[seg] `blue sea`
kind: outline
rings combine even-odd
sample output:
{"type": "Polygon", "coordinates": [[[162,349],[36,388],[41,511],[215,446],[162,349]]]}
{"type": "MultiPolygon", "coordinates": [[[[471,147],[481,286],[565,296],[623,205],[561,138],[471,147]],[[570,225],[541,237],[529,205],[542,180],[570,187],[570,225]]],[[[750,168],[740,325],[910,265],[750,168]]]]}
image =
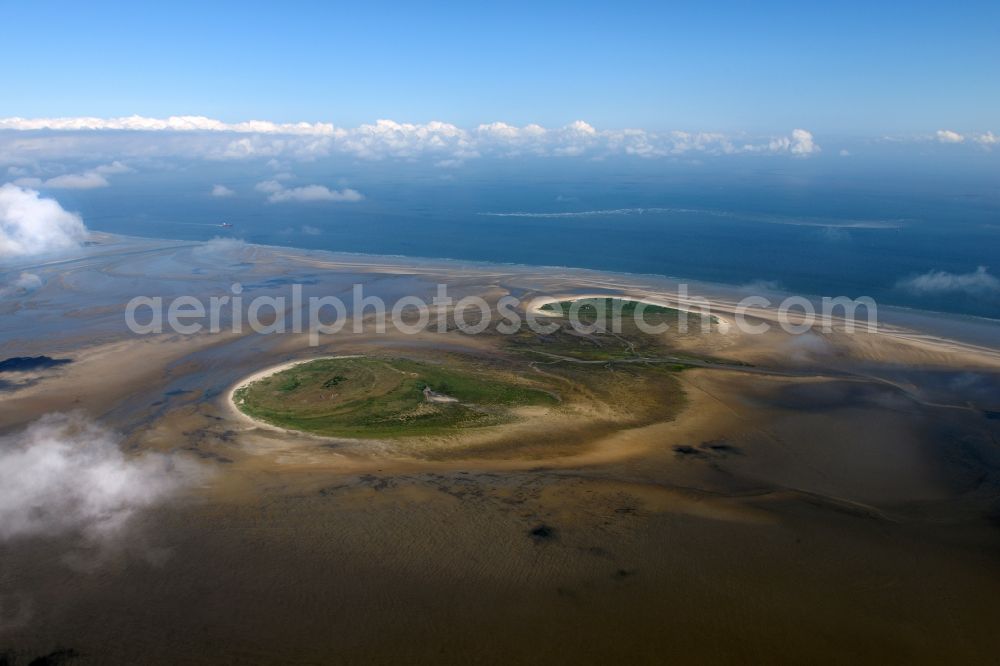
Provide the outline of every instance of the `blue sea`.
{"type": "Polygon", "coordinates": [[[737,285],[760,283],[779,290],[815,296],[872,296],[881,303],[994,318],[1000,317],[1000,286],[991,283],[1000,272],[1000,170],[994,154],[954,162],[828,156],[812,160],[726,159],[703,162],[632,159],[583,163],[558,160],[476,160],[451,169],[415,164],[327,160],[295,165],[288,187],[317,183],[333,188],[350,187],[365,194],[360,202],[269,203],[254,184],[274,178],[276,167],[263,162],[169,165],[117,176],[111,188],[57,193],[65,208],[80,211],[90,229],[147,237],[200,240],[226,235],[257,243],[348,252],[584,268],[659,275],[737,285]],[[234,189],[234,196],[219,199],[208,194],[214,183],[234,189]]]}

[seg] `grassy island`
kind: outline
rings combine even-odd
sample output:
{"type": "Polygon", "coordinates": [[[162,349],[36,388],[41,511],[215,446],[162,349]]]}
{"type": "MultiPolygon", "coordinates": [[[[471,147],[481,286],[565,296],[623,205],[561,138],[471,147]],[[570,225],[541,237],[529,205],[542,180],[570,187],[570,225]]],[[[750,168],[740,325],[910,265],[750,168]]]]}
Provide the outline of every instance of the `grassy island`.
{"type": "Polygon", "coordinates": [[[236,406],[251,417],[277,426],[330,436],[357,437],[384,437],[438,435],[462,428],[494,425],[510,419],[510,409],[523,406],[557,404],[558,398],[542,386],[511,378],[500,372],[455,362],[437,364],[412,360],[357,357],[320,359],[296,365],[240,387],[233,396],[236,406]]]}

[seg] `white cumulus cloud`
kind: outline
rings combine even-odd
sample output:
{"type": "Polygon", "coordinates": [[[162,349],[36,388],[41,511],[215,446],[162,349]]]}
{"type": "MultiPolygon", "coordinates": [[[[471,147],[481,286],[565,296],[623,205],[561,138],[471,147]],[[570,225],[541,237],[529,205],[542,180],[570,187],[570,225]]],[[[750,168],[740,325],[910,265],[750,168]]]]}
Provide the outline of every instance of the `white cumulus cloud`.
{"type": "Polygon", "coordinates": [[[787,153],[799,157],[805,157],[820,152],[820,146],[815,142],[813,134],[806,130],[798,128],[792,131],[791,135],[773,138],[764,146],[755,146],[751,144],[744,146],[744,150],[751,152],[787,153]]]}
{"type": "Polygon", "coordinates": [[[938,130],[936,133],[937,140],[942,143],[960,143],[964,142],[965,138],[962,134],[951,130],[938,130]]]}
{"type": "Polygon", "coordinates": [[[340,190],[333,190],[321,185],[310,185],[292,188],[287,188],[281,183],[275,180],[259,182],[255,187],[256,190],[268,194],[268,201],[272,203],[328,201],[339,202],[355,202],[360,201],[364,198],[361,193],[353,189],[347,188],[340,190]]]}
{"type": "Polygon", "coordinates": [[[424,155],[436,156],[445,155],[459,159],[479,156],[474,141],[468,132],[452,124],[436,121],[423,124],[399,123],[391,120],[381,119],[372,124],[364,124],[351,130],[342,130],[335,138],[333,149],[369,159],[379,159],[388,157],[411,158],[424,155]]]}
{"type": "Polygon", "coordinates": [[[138,456],[126,456],[119,447],[118,437],[79,414],[50,414],[20,432],[0,438],[0,540],[37,536],[52,536],[66,533],[98,538],[109,536],[120,530],[137,511],[163,501],[199,474],[194,463],[175,460],[165,455],[150,453],[138,456]]]}
{"type": "Polygon", "coordinates": [[[221,184],[217,184],[212,186],[211,192],[211,196],[221,198],[234,196],[235,192],[231,189],[221,184]]]}
{"type": "Polygon", "coordinates": [[[983,145],[989,146],[997,144],[1000,144],[1000,136],[995,135],[991,130],[974,137],[974,141],[983,145]]]}
{"type": "Polygon", "coordinates": [[[812,154],[820,150],[819,146],[814,142],[814,138],[811,132],[803,129],[794,129],[792,132],[792,143],[790,147],[790,152],[797,155],[807,155],[812,154]]]}
{"type": "Polygon", "coordinates": [[[13,258],[66,250],[79,246],[86,236],[86,229],[79,215],[64,210],[55,199],[42,198],[37,191],[10,184],[0,185],[0,258],[13,258]]]}

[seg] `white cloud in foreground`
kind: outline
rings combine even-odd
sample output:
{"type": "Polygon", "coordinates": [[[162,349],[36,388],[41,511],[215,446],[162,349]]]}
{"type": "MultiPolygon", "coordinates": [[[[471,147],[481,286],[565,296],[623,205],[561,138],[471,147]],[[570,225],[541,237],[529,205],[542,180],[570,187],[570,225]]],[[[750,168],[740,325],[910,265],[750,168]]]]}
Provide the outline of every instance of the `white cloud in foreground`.
{"type": "Polygon", "coordinates": [[[137,511],[160,503],[199,475],[199,466],[189,461],[177,461],[163,454],[149,453],[138,456],[125,456],[119,448],[118,437],[79,414],[49,414],[20,432],[0,439],[0,541],[21,537],[79,534],[92,538],[107,537],[120,530],[137,511]]]}
{"type": "Polygon", "coordinates": [[[973,272],[960,274],[937,270],[902,280],[896,286],[916,294],[925,295],[936,295],[957,294],[980,295],[1000,294],[1000,279],[992,275],[985,266],[980,266],[973,272]]]}
{"type": "Polygon", "coordinates": [[[42,198],[37,191],[10,184],[0,185],[0,258],[15,258],[65,250],[80,246],[86,235],[86,229],[79,215],[64,210],[55,199],[42,198]]]}
{"type": "Polygon", "coordinates": [[[341,128],[328,123],[276,123],[265,121],[230,123],[199,116],[180,116],[161,119],[132,116],[123,118],[12,118],[0,119],[0,134],[3,130],[40,132],[18,140],[11,148],[27,155],[20,161],[10,159],[9,164],[29,163],[28,154],[35,159],[51,151],[54,159],[65,159],[66,155],[105,154],[142,157],[161,156],[200,157],[210,159],[283,158],[312,159],[336,153],[367,159],[404,159],[429,158],[445,166],[454,166],[465,160],[481,157],[553,156],[558,157],[626,155],[650,158],[690,154],[719,155],[745,153],[809,156],[821,150],[810,131],[798,127],[788,135],[753,138],[709,132],[666,131],[657,132],[640,129],[600,130],[581,120],[554,129],[532,124],[519,127],[498,121],[467,129],[446,122],[402,123],[385,119],[351,128],[341,128]],[[169,140],[156,139],[157,133],[169,136],[169,140]],[[110,142],[116,150],[105,150],[110,142]]]}
{"type": "Polygon", "coordinates": [[[360,201],[364,198],[362,194],[353,189],[347,188],[340,190],[331,190],[324,186],[318,185],[310,185],[301,187],[287,188],[281,183],[275,180],[259,182],[255,187],[256,190],[268,194],[268,201],[272,203],[328,201],[341,202],[355,202],[360,201]]]}
{"type": "Polygon", "coordinates": [[[221,184],[217,184],[212,187],[211,192],[211,196],[221,198],[234,196],[235,192],[231,189],[221,184]]]}
{"type": "Polygon", "coordinates": [[[938,130],[936,133],[936,137],[939,142],[946,143],[960,143],[964,142],[965,138],[962,134],[951,130],[938,130]]]}

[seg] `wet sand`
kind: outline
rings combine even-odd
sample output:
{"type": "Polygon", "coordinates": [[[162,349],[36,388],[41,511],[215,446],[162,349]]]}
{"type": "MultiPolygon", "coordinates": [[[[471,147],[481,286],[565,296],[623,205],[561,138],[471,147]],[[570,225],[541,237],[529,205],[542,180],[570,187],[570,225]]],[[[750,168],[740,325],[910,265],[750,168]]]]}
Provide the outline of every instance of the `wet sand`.
{"type": "MultiPolygon", "coordinates": [[[[141,287],[158,294],[223,293],[238,279],[249,295],[277,293],[299,278],[316,292],[339,293],[357,280],[386,297],[432,294],[438,280],[456,296],[628,296],[671,305],[668,286],[647,278],[574,271],[353,259],[251,246],[208,258],[182,244],[109,238],[86,259],[36,269],[47,281],[38,295],[4,307],[13,324],[0,334],[2,357],[46,354],[73,362],[40,371],[0,393],[0,432],[16,432],[45,413],[77,409],[121,433],[127,452],[162,452],[195,460],[211,473],[161,506],[137,513],[123,532],[98,544],[68,533],[0,542],[0,663],[27,663],[38,657],[70,650],[79,663],[539,663],[580,663],[694,661],[701,663],[990,663],[1000,651],[995,619],[1000,615],[1000,419],[1000,354],[994,349],[892,325],[880,333],[849,336],[840,329],[800,340],[778,330],[758,337],[730,331],[675,336],[676,349],[774,369],[773,375],[699,367],[680,372],[685,408],[657,423],[625,428],[595,414],[530,414],[504,434],[407,441],[332,440],[261,427],[232,409],[231,391],[254,375],[315,357],[390,352],[426,358],[443,353],[495,354],[495,339],[452,331],[405,336],[344,333],[311,348],[305,335],[134,336],[122,330],[122,305],[141,287]]],[[[729,318],[735,301],[713,292],[721,316],[729,318]]]]}

